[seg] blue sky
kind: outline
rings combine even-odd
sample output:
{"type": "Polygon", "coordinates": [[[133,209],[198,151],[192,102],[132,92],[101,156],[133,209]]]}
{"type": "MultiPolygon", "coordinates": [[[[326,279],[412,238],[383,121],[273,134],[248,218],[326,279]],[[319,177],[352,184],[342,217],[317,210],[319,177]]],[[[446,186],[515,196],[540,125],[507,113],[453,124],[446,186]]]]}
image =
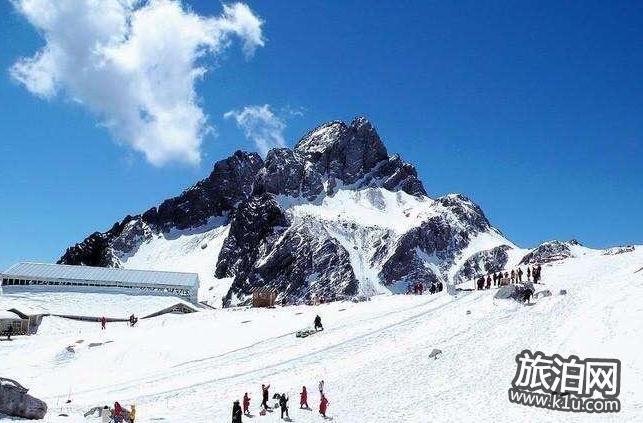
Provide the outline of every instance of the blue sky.
{"type": "MultiPolygon", "coordinates": [[[[414,163],[431,196],[461,191],[479,203],[492,222],[518,245],[533,246],[544,240],[576,238],[592,248],[643,241],[643,2],[556,2],[443,1],[371,2],[342,0],[321,2],[251,1],[246,3],[262,21],[262,42],[250,57],[240,39],[231,36],[229,45],[198,60],[209,71],[195,83],[196,103],[213,129],[203,136],[198,164],[173,159],[153,164],[141,152],[133,149],[119,128],[106,128],[103,116],[63,92],[43,100],[15,79],[10,71],[19,58],[31,57],[46,44],[41,33],[7,1],[0,2],[0,240],[0,269],[18,260],[55,261],[69,246],[96,230],[105,230],[127,214],[136,214],[183,190],[209,173],[213,162],[238,149],[257,150],[232,118],[223,118],[224,113],[251,105],[267,105],[282,124],[285,143],[291,147],[307,130],[325,121],[366,115],[373,121],[389,150],[414,163]]],[[[221,2],[187,1],[192,14],[211,17],[221,15],[221,2]]],[[[105,83],[95,77],[88,91],[105,83]]]]}

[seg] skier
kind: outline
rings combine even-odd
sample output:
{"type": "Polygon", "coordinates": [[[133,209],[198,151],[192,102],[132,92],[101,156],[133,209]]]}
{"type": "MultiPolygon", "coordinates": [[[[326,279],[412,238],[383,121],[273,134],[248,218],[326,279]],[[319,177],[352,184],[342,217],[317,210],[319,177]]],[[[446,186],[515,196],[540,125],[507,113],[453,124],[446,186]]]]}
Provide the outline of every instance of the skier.
{"type": "Polygon", "coordinates": [[[329,405],[329,403],[326,397],[322,394],[320,401],[319,412],[325,419],[326,417],[327,406],[329,405]]]}
{"type": "Polygon", "coordinates": [[[267,385],[262,384],[262,401],[261,406],[265,409],[266,409],[270,408],[267,403],[269,398],[269,391],[270,385],[265,386],[267,385]]]}
{"type": "Polygon", "coordinates": [[[518,281],[521,282],[522,282],[522,280],[523,270],[520,268],[519,267],[517,273],[518,277],[518,281]]]}
{"type": "Polygon", "coordinates": [[[281,411],[281,419],[284,419],[284,413],[289,419],[288,408],[287,404],[289,399],[285,394],[286,393],[282,393],[279,398],[279,403],[281,411]]]}
{"type": "Polygon", "coordinates": [[[232,416],[232,423],[242,423],[242,412],[241,407],[238,400],[233,401],[232,416]]]}
{"type": "Polygon", "coordinates": [[[249,398],[247,391],[244,395],[243,400],[243,414],[247,415],[249,414],[250,396],[249,398]]]}
{"type": "Polygon", "coordinates": [[[300,394],[300,408],[303,409],[309,409],[309,406],[307,402],[307,390],[305,386],[302,387],[302,391],[300,394]]]}
{"type": "Polygon", "coordinates": [[[101,330],[105,330],[106,329],[106,325],[107,321],[105,317],[104,316],[100,318],[101,326],[101,330]]]}
{"type": "Polygon", "coordinates": [[[531,281],[531,269],[528,265],[527,272],[527,280],[530,281],[531,281]]]}
{"type": "Polygon", "coordinates": [[[314,327],[316,331],[323,330],[323,328],[320,316],[318,315],[317,314],[314,320],[314,327]]]}
{"type": "Polygon", "coordinates": [[[122,406],[118,403],[120,402],[115,402],[114,407],[113,415],[113,419],[114,423],[121,423],[124,421],[123,410],[122,406]]]}
{"type": "Polygon", "coordinates": [[[130,423],[135,423],[136,413],[136,409],[134,404],[131,405],[131,410],[129,414],[130,423]]]}

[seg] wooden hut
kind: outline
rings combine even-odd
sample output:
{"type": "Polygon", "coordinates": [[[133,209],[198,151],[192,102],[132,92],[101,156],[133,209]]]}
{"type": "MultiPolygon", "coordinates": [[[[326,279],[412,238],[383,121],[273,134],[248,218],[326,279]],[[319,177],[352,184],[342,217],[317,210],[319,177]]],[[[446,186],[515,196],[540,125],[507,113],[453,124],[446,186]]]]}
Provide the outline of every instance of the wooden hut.
{"type": "Polygon", "coordinates": [[[252,307],[274,307],[277,296],[277,292],[276,289],[267,287],[262,287],[256,288],[252,291],[252,307]]]}

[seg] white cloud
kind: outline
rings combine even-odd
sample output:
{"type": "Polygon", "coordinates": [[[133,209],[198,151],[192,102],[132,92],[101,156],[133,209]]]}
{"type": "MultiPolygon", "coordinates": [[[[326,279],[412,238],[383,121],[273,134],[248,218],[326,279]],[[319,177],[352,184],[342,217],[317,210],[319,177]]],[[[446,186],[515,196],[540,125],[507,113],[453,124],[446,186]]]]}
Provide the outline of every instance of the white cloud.
{"type": "Polygon", "coordinates": [[[233,36],[239,37],[246,56],[252,55],[256,47],[263,46],[262,21],[243,3],[223,5],[223,14],[215,17],[202,17],[186,9],[179,0],[13,0],[15,7],[44,37],[46,45],[33,56],[19,59],[10,70],[12,76],[34,94],[46,98],[62,94],[84,105],[98,115],[102,125],[108,127],[119,141],[143,153],[148,161],[159,166],[171,161],[195,164],[201,160],[200,148],[204,135],[210,130],[206,115],[198,103],[195,84],[207,71],[200,60],[207,56],[216,57],[229,45],[233,36]]]}
{"type": "Polygon", "coordinates": [[[262,106],[255,105],[251,106],[246,106],[241,110],[233,110],[223,114],[226,119],[233,118],[239,127],[243,130],[246,137],[254,142],[262,155],[265,157],[266,153],[272,148],[277,147],[285,147],[285,142],[283,133],[286,127],[285,123],[270,110],[270,106],[267,104],[262,106]]]}

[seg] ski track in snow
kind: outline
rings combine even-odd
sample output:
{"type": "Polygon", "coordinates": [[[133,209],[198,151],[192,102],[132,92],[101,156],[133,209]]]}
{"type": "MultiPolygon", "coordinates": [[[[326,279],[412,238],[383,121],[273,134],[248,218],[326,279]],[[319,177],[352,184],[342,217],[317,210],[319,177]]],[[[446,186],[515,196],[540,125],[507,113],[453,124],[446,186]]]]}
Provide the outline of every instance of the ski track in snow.
{"type": "MultiPolygon", "coordinates": [[[[536,301],[533,306],[493,302],[494,290],[462,292],[455,299],[444,292],[431,296],[380,295],[364,303],[339,302],[317,306],[297,306],[272,309],[207,310],[190,315],[157,317],[130,329],[124,324],[109,324],[105,332],[96,324],[46,317],[37,336],[21,337],[0,347],[0,374],[25,384],[33,395],[45,399],[51,408],[45,422],[97,422],[95,418],[82,419],[84,410],[118,400],[123,404],[137,403],[139,422],[229,422],[232,401],[249,392],[253,417],[244,421],[279,422],[279,411],[259,417],[260,383],[270,383],[272,392],[286,392],[292,398],[290,412],[293,422],[323,422],[317,411],[317,382],[324,378],[333,422],[516,422],[576,422],[643,421],[643,359],[641,355],[643,324],[643,274],[635,272],[643,259],[643,249],[638,246],[634,252],[607,257],[587,249],[573,258],[543,266],[544,283],[536,289],[550,289],[553,295],[536,301]],[[566,356],[617,358],[622,360],[621,412],[616,414],[584,414],[545,410],[508,403],[507,392],[515,375],[515,356],[524,349],[566,356]],[[293,332],[310,325],[315,314],[321,314],[326,330],[301,340],[293,332]],[[304,383],[308,388],[311,411],[297,409],[298,393],[304,383]],[[75,354],[65,353],[65,347],[82,339],[75,354]],[[434,347],[444,352],[437,361],[428,356],[434,347]],[[89,342],[113,342],[88,349],[89,342]],[[568,295],[559,295],[559,289],[567,289],[568,295]],[[62,410],[71,417],[57,417],[62,410]]],[[[68,293],[84,309],[109,309],[127,316],[130,305],[117,295],[68,293]]],[[[0,295],[0,307],[41,305],[50,299],[46,293],[0,295]]],[[[66,294],[55,293],[56,301],[47,306],[53,309],[66,294]]]]}

